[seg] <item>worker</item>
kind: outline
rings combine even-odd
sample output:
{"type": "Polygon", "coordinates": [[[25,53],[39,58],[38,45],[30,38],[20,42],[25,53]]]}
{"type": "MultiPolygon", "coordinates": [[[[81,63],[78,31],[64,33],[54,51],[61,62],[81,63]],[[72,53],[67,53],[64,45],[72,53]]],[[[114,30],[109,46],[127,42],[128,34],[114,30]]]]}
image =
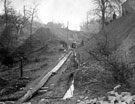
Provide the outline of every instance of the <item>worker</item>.
{"type": "Polygon", "coordinates": [[[114,11],[113,16],[113,20],[115,20],[117,15],[116,15],[114,11]]]}

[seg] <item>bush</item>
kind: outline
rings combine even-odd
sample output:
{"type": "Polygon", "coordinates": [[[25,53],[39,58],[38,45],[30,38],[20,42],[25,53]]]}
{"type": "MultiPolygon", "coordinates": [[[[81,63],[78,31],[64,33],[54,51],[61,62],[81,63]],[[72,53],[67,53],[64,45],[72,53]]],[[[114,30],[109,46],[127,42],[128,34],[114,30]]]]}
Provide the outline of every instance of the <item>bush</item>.
{"type": "Polygon", "coordinates": [[[110,59],[110,57],[104,58],[105,60],[100,61],[107,72],[108,71],[112,73],[112,75],[113,79],[116,85],[117,84],[124,84],[128,86],[129,86],[129,79],[131,79],[133,75],[134,71],[133,73],[133,68],[129,67],[129,65],[125,62],[120,62],[117,60],[116,59],[115,55],[114,57],[113,55],[110,59]]]}
{"type": "Polygon", "coordinates": [[[95,48],[94,49],[89,51],[90,56],[92,56],[95,60],[100,62],[106,70],[107,71],[111,72],[114,80],[114,82],[118,84],[118,83],[121,84],[129,85],[129,79],[131,79],[133,74],[133,68],[129,67],[128,63],[123,61],[124,62],[120,61],[122,62],[118,61],[121,60],[117,57],[116,53],[117,54],[115,51],[117,50],[116,46],[118,45],[115,45],[115,47],[111,47],[107,38],[107,36],[105,33],[105,39],[100,41],[100,39],[97,43],[95,48]],[[113,53],[115,52],[115,54],[113,53]]]}
{"type": "Polygon", "coordinates": [[[98,73],[97,79],[105,89],[111,89],[115,86],[115,82],[113,77],[112,72],[108,71],[104,70],[106,71],[102,71],[98,73]]]}
{"type": "Polygon", "coordinates": [[[120,62],[114,61],[116,62],[109,62],[109,64],[111,67],[107,69],[107,70],[111,71],[115,82],[117,83],[129,85],[129,79],[131,79],[133,75],[133,68],[129,67],[129,65],[125,62],[120,62]]]}
{"type": "Polygon", "coordinates": [[[6,66],[10,69],[14,65],[18,64],[19,60],[20,62],[20,57],[24,57],[24,52],[19,51],[21,52],[19,52],[17,49],[19,43],[18,43],[16,34],[13,32],[15,31],[12,25],[8,25],[7,28],[6,28],[1,32],[0,37],[0,60],[1,64],[6,66]]]}

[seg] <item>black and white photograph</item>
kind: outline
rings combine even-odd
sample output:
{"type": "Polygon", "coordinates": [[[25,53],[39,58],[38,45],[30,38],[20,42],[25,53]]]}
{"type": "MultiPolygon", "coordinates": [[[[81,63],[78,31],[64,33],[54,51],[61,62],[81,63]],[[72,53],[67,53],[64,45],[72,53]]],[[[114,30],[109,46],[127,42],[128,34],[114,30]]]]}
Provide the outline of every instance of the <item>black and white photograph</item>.
{"type": "Polygon", "coordinates": [[[135,104],[135,0],[0,0],[0,104],[135,104]]]}

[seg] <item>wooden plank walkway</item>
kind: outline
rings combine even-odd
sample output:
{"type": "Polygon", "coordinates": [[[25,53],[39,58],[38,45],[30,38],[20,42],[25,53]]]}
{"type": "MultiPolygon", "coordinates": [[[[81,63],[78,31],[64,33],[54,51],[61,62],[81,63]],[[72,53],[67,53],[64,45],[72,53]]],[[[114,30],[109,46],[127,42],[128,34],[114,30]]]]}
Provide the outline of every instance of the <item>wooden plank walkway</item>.
{"type": "Polygon", "coordinates": [[[57,65],[49,72],[44,76],[34,88],[30,88],[24,96],[18,100],[16,104],[21,104],[29,99],[40,89],[42,88],[40,87],[43,87],[45,83],[46,83],[53,73],[57,72],[63,65],[67,60],[68,58],[72,53],[72,51],[69,51],[68,54],[65,55],[65,57],[63,57],[57,65]]]}

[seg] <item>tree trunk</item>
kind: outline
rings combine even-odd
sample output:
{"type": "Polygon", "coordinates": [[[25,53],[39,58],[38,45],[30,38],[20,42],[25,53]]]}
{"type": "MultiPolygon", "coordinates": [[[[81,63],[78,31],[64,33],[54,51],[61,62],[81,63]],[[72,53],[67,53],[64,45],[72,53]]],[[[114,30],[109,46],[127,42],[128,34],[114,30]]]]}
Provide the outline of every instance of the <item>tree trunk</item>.
{"type": "Polygon", "coordinates": [[[4,6],[5,18],[5,26],[7,29],[7,17],[8,19],[7,12],[7,0],[4,1],[4,6]]]}
{"type": "Polygon", "coordinates": [[[32,35],[33,29],[32,30],[33,26],[33,17],[32,17],[30,29],[30,35],[32,35]]]}
{"type": "Polygon", "coordinates": [[[23,76],[23,58],[21,56],[20,63],[20,78],[24,77],[23,76]]]}
{"type": "Polygon", "coordinates": [[[105,12],[106,11],[102,10],[102,29],[104,29],[105,23],[105,12]]]}
{"type": "Polygon", "coordinates": [[[102,6],[102,29],[104,29],[105,23],[105,9],[106,9],[105,5],[105,1],[103,0],[101,0],[102,6]]]}

